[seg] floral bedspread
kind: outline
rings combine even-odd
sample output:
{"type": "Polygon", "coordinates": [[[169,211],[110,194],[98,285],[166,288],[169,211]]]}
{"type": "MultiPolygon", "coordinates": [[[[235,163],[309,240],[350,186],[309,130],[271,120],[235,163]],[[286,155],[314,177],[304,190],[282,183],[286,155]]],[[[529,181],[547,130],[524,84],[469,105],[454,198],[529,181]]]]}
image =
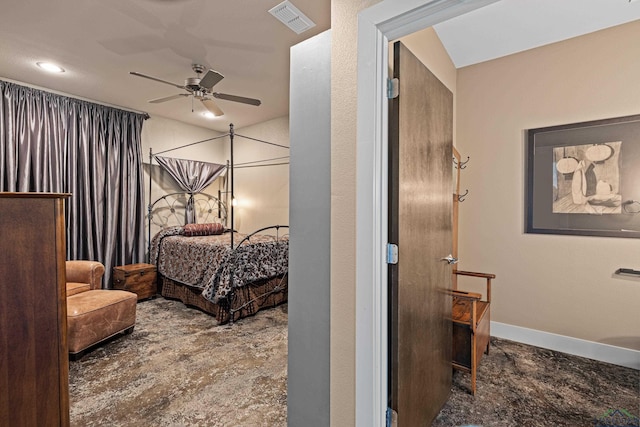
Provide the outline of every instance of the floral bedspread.
{"type": "MultiPolygon", "coordinates": [[[[240,287],[257,280],[273,278],[288,271],[288,239],[281,237],[278,242],[273,236],[263,235],[253,235],[250,243],[245,243],[233,251],[230,246],[230,232],[219,235],[186,237],[181,234],[181,227],[170,227],[159,232],[152,240],[150,250],[151,262],[157,265],[158,272],[168,278],[203,290],[203,296],[216,304],[226,297],[234,287],[240,287]]],[[[234,247],[247,235],[234,232],[234,247]]]]}

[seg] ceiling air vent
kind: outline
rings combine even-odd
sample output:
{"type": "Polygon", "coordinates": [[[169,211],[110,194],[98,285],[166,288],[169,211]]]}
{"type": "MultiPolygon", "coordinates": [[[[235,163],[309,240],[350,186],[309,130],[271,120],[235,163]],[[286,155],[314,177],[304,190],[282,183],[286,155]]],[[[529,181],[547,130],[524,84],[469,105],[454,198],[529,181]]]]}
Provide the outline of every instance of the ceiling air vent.
{"type": "Polygon", "coordinates": [[[270,13],[292,30],[298,34],[299,34],[317,25],[306,16],[290,2],[287,0],[269,10],[270,13]]]}

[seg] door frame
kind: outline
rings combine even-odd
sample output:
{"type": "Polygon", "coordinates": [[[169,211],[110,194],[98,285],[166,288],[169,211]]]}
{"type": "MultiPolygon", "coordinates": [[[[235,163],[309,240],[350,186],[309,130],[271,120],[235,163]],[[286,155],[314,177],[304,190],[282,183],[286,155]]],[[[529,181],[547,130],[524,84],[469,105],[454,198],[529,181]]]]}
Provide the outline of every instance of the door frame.
{"type": "Polygon", "coordinates": [[[358,13],[357,84],[356,200],[357,223],[356,238],[356,335],[355,350],[356,362],[355,413],[357,427],[384,426],[387,403],[387,336],[387,272],[386,255],[388,208],[387,184],[388,180],[388,109],[386,93],[386,82],[388,78],[389,42],[412,33],[495,2],[500,0],[385,0],[358,13]]]}

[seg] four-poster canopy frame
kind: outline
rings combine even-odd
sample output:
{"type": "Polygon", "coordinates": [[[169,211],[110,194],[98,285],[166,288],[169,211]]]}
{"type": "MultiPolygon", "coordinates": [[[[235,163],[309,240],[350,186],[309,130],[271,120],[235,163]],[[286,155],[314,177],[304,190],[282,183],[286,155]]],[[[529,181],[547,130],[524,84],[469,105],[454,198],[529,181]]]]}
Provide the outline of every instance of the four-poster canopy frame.
{"type": "Polygon", "coordinates": [[[151,147],[149,153],[149,193],[148,216],[149,220],[148,235],[148,252],[150,252],[151,234],[151,225],[150,223],[153,205],[162,198],[152,202],[152,191],[151,168],[155,156],[199,144],[228,137],[230,138],[230,158],[226,166],[229,176],[227,183],[230,187],[224,192],[230,195],[230,237],[230,246],[233,251],[234,247],[234,233],[236,232],[234,228],[235,224],[234,219],[234,202],[235,198],[234,187],[234,171],[235,167],[242,168],[282,165],[289,162],[272,163],[268,164],[255,164],[263,162],[284,159],[289,157],[287,156],[245,163],[236,166],[234,163],[234,137],[236,136],[265,144],[288,149],[290,148],[287,146],[235,133],[234,124],[229,124],[229,132],[225,134],[199,141],[164,150],[154,154],[151,147]]]}

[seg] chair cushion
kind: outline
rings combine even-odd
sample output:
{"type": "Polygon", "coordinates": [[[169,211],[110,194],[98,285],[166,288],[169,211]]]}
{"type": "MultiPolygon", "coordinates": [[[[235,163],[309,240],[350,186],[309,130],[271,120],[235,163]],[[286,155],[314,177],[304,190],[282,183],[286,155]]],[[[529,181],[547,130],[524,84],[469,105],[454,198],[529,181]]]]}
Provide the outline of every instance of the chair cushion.
{"type": "Polygon", "coordinates": [[[90,285],[87,283],[67,282],[66,285],[66,291],[67,297],[83,292],[91,290],[90,289],[90,285]]]}
{"type": "MultiPolygon", "coordinates": [[[[453,297],[452,316],[454,322],[469,324],[471,323],[471,309],[472,301],[468,299],[453,297]]],[[[480,322],[489,308],[489,303],[482,301],[476,301],[476,323],[480,322]]]]}
{"type": "Polygon", "coordinates": [[[135,325],[137,295],[131,292],[118,290],[90,290],[67,297],[67,325],[69,353],[77,353],[135,325]]]}

